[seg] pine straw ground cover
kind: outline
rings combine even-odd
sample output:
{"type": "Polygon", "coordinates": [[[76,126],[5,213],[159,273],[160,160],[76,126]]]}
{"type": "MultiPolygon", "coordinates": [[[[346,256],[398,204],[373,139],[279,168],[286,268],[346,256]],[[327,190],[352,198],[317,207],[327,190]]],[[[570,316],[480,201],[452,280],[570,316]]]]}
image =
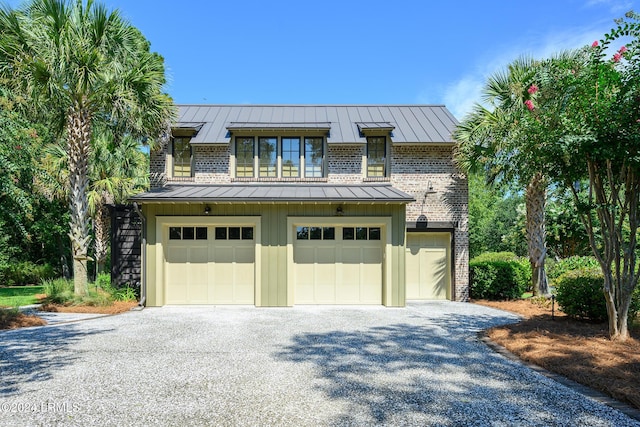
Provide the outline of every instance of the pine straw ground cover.
{"type": "MultiPolygon", "coordinates": [[[[137,305],[137,301],[114,301],[111,305],[105,306],[69,305],[44,304],[40,309],[41,311],[75,313],[115,314],[123,313],[130,310],[137,305]]],[[[12,329],[35,326],[42,326],[48,324],[45,320],[35,315],[27,314],[11,309],[0,309],[0,330],[7,329],[12,329]]]]}
{"type": "Polygon", "coordinates": [[[607,323],[592,323],[575,320],[565,315],[555,305],[555,320],[552,320],[550,302],[541,304],[528,299],[501,302],[489,301],[473,301],[476,303],[520,314],[524,319],[518,323],[489,329],[486,333],[491,340],[504,347],[524,361],[537,365],[577,382],[598,390],[618,400],[640,409],[640,332],[637,328],[632,331],[632,338],[625,342],[614,342],[607,338],[607,323]]]}

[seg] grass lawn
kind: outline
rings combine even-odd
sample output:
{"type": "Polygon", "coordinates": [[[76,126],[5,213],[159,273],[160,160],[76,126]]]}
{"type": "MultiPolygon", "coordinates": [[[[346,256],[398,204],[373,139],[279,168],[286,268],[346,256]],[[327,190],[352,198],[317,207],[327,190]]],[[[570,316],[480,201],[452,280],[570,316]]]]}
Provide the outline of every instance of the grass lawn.
{"type": "Polygon", "coordinates": [[[11,307],[28,305],[37,303],[39,302],[39,298],[44,292],[44,286],[14,286],[12,287],[0,287],[0,307],[11,307]]]}
{"type": "Polygon", "coordinates": [[[638,328],[631,330],[632,338],[625,342],[614,342],[608,339],[608,328],[606,323],[591,323],[572,319],[560,312],[555,304],[555,320],[551,315],[551,303],[540,304],[524,299],[520,300],[499,302],[489,301],[473,301],[476,303],[517,313],[523,316],[523,320],[518,323],[494,328],[487,331],[488,337],[523,360],[537,365],[577,382],[598,390],[616,399],[627,403],[640,410],[640,397],[638,386],[640,379],[640,332],[638,328]]]}

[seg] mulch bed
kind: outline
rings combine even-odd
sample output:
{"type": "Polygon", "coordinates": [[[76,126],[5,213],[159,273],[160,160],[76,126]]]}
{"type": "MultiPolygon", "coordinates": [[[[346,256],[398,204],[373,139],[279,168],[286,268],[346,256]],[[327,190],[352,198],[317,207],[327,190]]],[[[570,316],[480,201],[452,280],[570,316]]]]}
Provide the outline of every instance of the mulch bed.
{"type": "MultiPolygon", "coordinates": [[[[130,310],[137,305],[136,301],[123,302],[118,301],[109,306],[94,306],[72,305],[68,306],[53,304],[44,304],[40,307],[40,311],[72,313],[118,314],[125,312],[130,310]]],[[[35,315],[31,315],[11,310],[0,309],[0,330],[13,329],[35,326],[43,326],[47,324],[45,320],[35,315]]]]}
{"type": "Polygon", "coordinates": [[[137,305],[137,301],[129,301],[125,302],[121,301],[117,301],[108,306],[98,306],[76,305],[43,304],[40,308],[41,311],[71,313],[84,313],[107,314],[119,314],[130,310],[137,305]]]}
{"type": "Polygon", "coordinates": [[[31,315],[27,315],[23,313],[16,313],[11,310],[0,309],[0,330],[9,329],[15,329],[25,327],[38,326],[42,326],[47,324],[47,322],[41,318],[37,316],[31,315]]]}
{"type": "Polygon", "coordinates": [[[632,330],[632,337],[625,342],[611,341],[608,337],[608,327],[606,323],[591,323],[570,318],[556,308],[554,321],[551,319],[551,304],[538,304],[528,300],[517,300],[500,302],[488,301],[473,301],[475,303],[513,312],[521,315],[525,318],[519,323],[493,328],[487,331],[487,336],[493,341],[502,346],[523,360],[534,364],[600,391],[616,399],[627,403],[640,410],[640,343],[638,330],[632,330]]]}

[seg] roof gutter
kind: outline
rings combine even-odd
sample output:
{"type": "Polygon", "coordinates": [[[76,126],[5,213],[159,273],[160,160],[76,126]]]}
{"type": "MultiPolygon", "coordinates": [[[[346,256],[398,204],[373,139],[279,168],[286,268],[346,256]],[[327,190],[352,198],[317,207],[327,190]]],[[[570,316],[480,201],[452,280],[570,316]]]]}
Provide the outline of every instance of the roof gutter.
{"type": "Polygon", "coordinates": [[[146,234],[147,236],[146,218],[140,209],[138,203],[134,201],[133,204],[134,209],[141,219],[142,221],[142,258],[141,273],[140,296],[140,300],[138,304],[139,309],[144,309],[146,302],[147,280],[146,282],[147,253],[147,249],[146,234]]]}

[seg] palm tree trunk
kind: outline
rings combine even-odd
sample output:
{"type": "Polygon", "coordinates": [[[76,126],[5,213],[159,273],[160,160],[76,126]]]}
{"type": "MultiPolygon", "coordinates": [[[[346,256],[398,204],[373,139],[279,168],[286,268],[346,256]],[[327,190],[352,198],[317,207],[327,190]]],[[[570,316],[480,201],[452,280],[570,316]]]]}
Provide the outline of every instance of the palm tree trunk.
{"type": "Polygon", "coordinates": [[[74,278],[74,292],[78,295],[85,295],[88,290],[87,264],[90,235],[90,227],[87,192],[89,184],[88,173],[88,163],[91,135],[91,116],[87,110],[76,104],[69,113],[67,126],[68,138],[69,178],[70,238],[72,247],[74,278]]]}
{"type": "Polygon", "coordinates": [[[94,221],[94,228],[95,240],[94,245],[96,264],[96,273],[99,274],[104,272],[106,262],[110,233],[110,226],[108,213],[108,209],[102,204],[98,209],[94,221]]]}
{"type": "Polygon", "coordinates": [[[526,226],[528,245],[529,257],[532,273],[532,284],[533,294],[537,296],[545,296],[549,294],[547,279],[545,268],[546,246],[545,241],[546,237],[545,220],[546,186],[546,182],[542,173],[536,173],[527,186],[525,194],[526,200],[526,226]]]}

